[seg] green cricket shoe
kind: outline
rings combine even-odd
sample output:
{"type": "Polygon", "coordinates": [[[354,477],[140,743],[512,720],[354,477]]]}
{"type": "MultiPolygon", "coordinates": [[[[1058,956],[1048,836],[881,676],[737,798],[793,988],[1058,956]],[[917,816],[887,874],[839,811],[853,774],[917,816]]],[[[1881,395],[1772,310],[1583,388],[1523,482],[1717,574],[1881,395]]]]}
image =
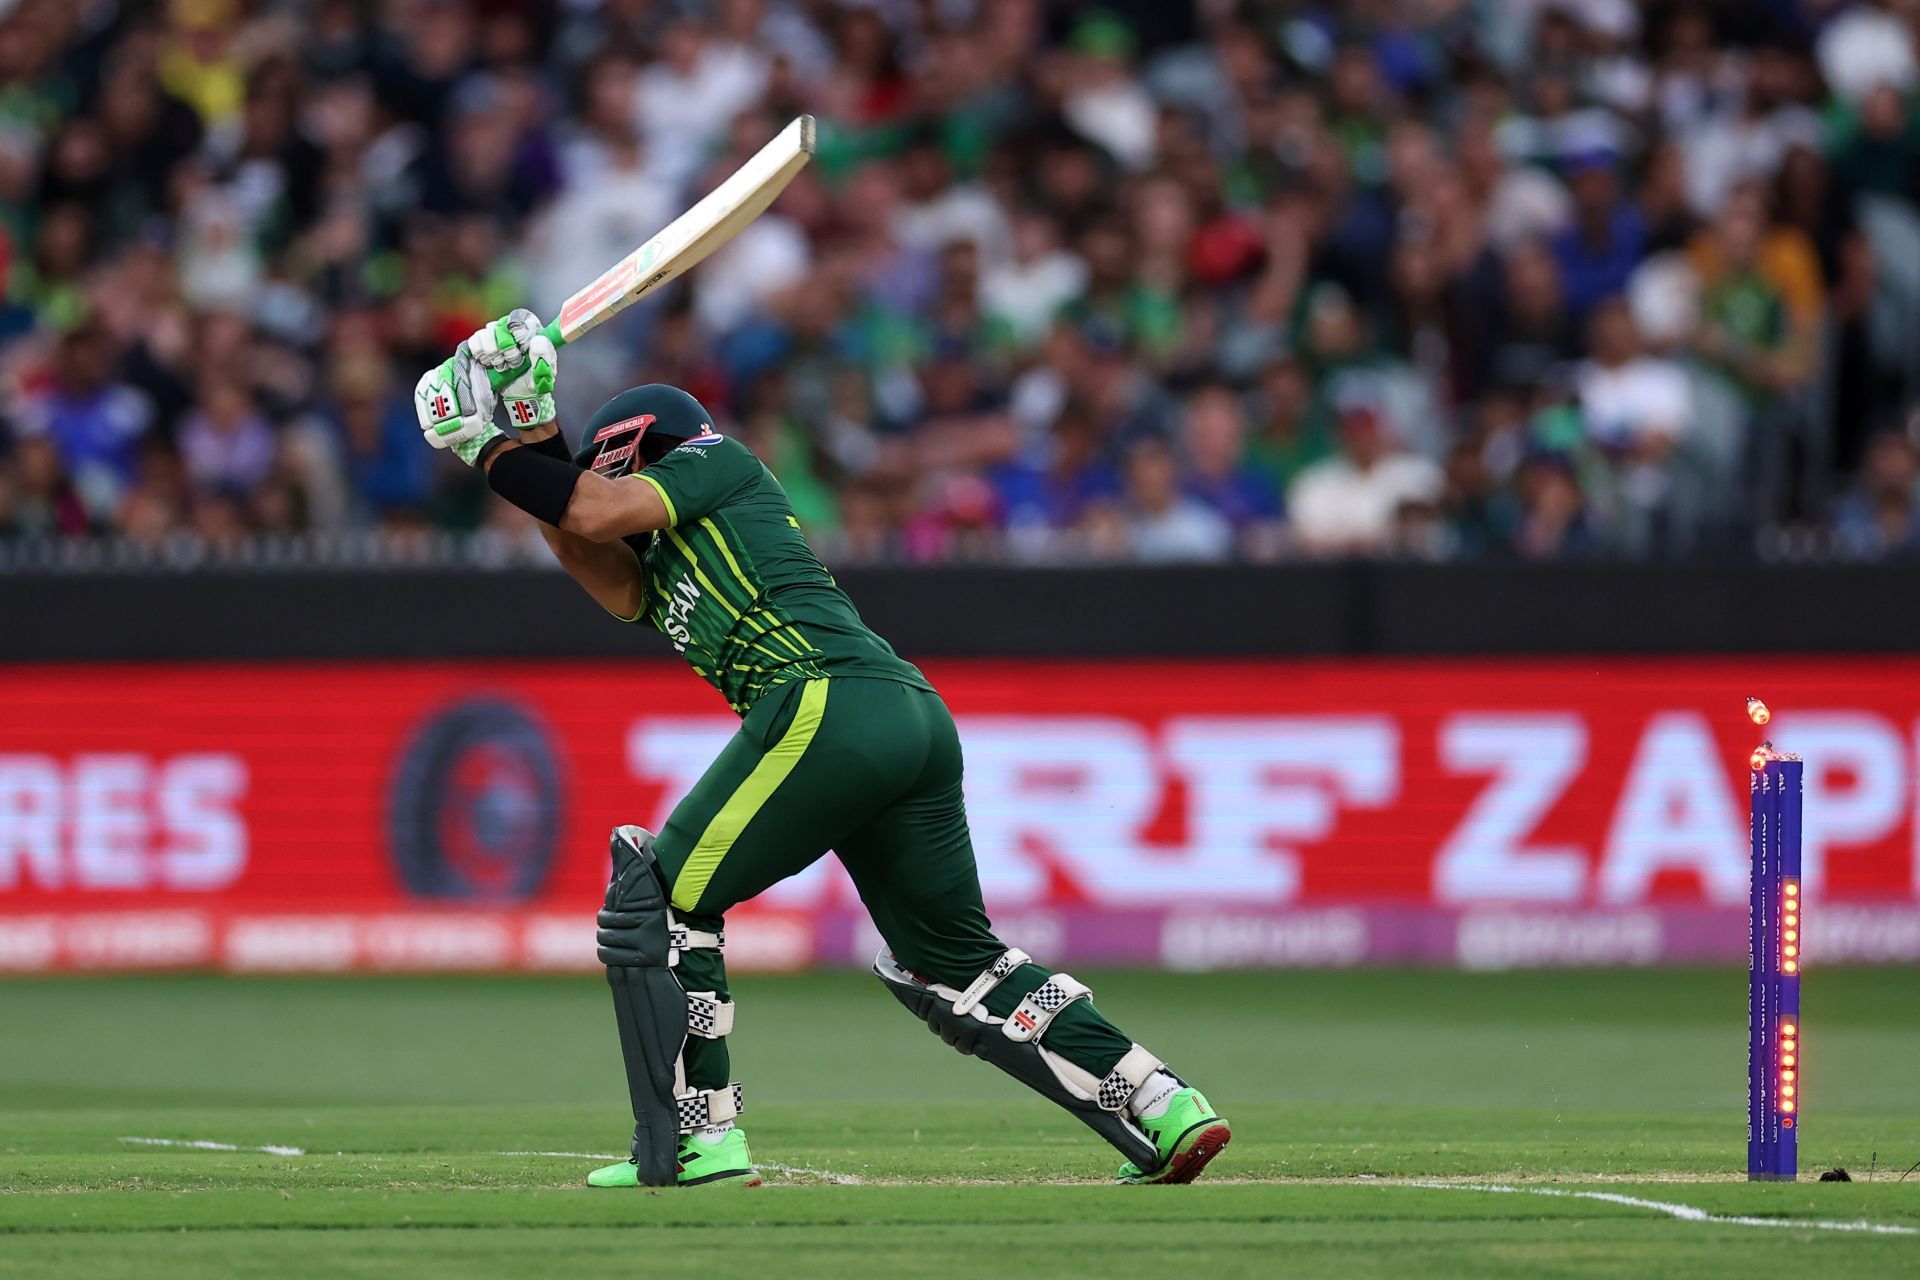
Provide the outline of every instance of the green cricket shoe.
{"type": "Polygon", "coordinates": [[[1128,1161],[1119,1171],[1118,1182],[1125,1184],[1176,1184],[1192,1182],[1231,1139],[1229,1122],[1215,1114],[1202,1093],[1191,1087],[1182,1087],[1172,1095],[1165,1110],[1157,1116],[1137,1118],[1137,1123],[1156,1144],[1161,1154],[1161,1163],[1149,1172],[1128,1161]]]}
{"type": "MultiPolygon", "coordinates": [[[[691,1135],[683,1136],[680,1143],[678,1186],[687,1187],[723,1182],[736,1186],[751,1187],[761,1185],[761,1178],[753,1166],[744,1132],[735,1127],[729,1130],[717,1141],[711,1142],[691,1135]]],[[[588,1175],[588,1185],[595,1187],[638,1187],[637,1164],[629,1160],[597,1169],[588,1175]]]]}

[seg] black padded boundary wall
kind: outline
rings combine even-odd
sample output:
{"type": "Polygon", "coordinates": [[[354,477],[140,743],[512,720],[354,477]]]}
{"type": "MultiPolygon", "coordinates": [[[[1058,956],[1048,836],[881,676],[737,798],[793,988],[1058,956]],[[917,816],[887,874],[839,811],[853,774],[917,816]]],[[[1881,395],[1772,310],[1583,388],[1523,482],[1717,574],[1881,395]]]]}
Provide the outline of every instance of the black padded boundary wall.
{"type": "MultiPolygon", "coordinates": [[[[850,569],[838,575],[868,620],[909,656],[1141,657],[1850,652],[1920,652],[1920,565],[1735,566],[1663,565],[1477,566],[1345,563],[1319,565],[1055,569],[962,567],[850,569]]],[[[0,661],[225,660],[659,655],[668,651],[656,633],[612,621],[558,570],[389,570],[22,573],[0,575],[0,661]]]]}

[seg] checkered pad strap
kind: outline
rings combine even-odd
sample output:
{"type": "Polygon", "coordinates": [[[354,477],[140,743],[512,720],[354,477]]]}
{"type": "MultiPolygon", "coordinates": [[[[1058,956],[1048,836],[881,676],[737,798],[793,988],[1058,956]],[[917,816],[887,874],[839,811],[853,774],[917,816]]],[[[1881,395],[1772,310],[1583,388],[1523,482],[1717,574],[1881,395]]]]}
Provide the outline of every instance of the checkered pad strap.
{"type": "Polygon", "coordinates": [[[719,999],[717,992],[686,992],[688,1011],[688,1034],[708,1039],[719,1039],[730,1035],[734,1028],[735,1007],[733,1002],[719,999]]]}
{"type": "Polygon", "coordinates": [[[724,933],[715,933],[693,930],[675,921],[669,921],[669,967],[677,966],[681,953],[688,950],[699,949],[724,950],[724,933]]]}
{"type": "Polygon", "coordinates": [[[957,1016],[966,1016],[995,988],[1021,966],[1031,961],[1029,955],[1018,948],[1010,948],[1001,955],[988,970],[982,972],[961,995],[952,1008],[957,1016]]]}
{"type": "Polygon", "coordinates": [[[1164,1062],[1139,1045],[1135,1043],[1100,1083],[1096,1095],[1097,1105],[1108,1112],[1118,1112],[1122,1110],[1145,1081],[1164,1066],[1164,1062]]]}
{"type": "Polygon", "coordinates": [[[1092,989],[1065,973],[1056,973],[1021,1002],[1006,1019],[1002,1029],[1007,1039],[1023,1043],[1038,1039],[1062,1009],[1076,1000],[1090,998],[1092,989]]]}
{"type": "Polygon", "coordinates": [[[677,1096],[680,1132],[690,1132],[713,1125],[723,1124],[736,1118],[744,1109],[742,1086],[736,1082],[718,1090],[688,1092],[677,1096]]]}

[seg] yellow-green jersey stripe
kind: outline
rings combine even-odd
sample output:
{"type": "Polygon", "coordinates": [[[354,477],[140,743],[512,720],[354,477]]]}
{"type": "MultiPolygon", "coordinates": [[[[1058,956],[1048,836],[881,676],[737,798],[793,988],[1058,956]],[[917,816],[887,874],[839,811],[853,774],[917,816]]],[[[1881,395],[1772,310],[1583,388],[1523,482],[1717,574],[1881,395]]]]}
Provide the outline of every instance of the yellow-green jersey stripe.
{"type": "Polygon", "coordinates": [[[703,517],[697,522],[712,538],[735,578],[754,596],[759,596],[759,588],[742,569],[720,528],[710,517],[703,517]]]}
{"type": "Polygon", "coordinates": [[[640,553],[648,603],[645,620],[743,715],[770,689],[828,675],[870,675],[927,687],[924,677],[868,629],[807,544],[778,481],[742,442],[714,435],[673,448],[638,474],[661,494],[669,527],[656,532],[640,553]]]}
{"type": "MultiPolygon", "coordinates": [[[[711,517],[702,517],[696,526],[710,539],[734,577],[748,593],[748,604],[759,606],[762,594],[761,588],[743,568],[720,525],[711,517]]],[[[819,656],[819,652],[799,629],[776,610],[769,610],[776,625],[770,629],[750,613],[747,618],[762,632],[780,640],[791,649],[796,657],[809,658],[819,656]]]]}
{"type": "Polygon", "coordinates": [[[669,529],[664,531],[665,535],[687,560],[691,573],[710,598],[720,605],[738,621],[744,616],[740,608],[736,607],[701,569],[698,556],[677,530],[669,529]]]}
{"type": "Polygon", "coordinates": [[[712,818],[696,842],[673,887],[672,906],[683,911],[693,911],[720,864],[742,832],[798,764],[819,729],[827,703],[830,681],[823,678],[806,681],[793,719],[774,747],[768,751],[712,818]]]}
{"type": "MultiPolygon", "coordinates": [[[[757,616],[759,592],[739,566],[711,521],[700,521],[740,583],[743,594],[736,602],[700,569],[700,555],[682,532],[675,529],[664,530],[666,537],[686,560],[695,579],[708,595],[738,622],[748,624],[763,636],[778,641],[792,651],[792,659],[806,660],[819,653],[775,613],[772,625],[757,616]]],[[[755,648],[774,656],[770,650],[756,644],[755,648]]]]}
{"type": "Polygon", "coordinates": [[[656,479],[648,475],[643,471],[639,471],[638,477],[653,487],[661,498],[666,510],[670,526],[678,523],[678,515],[674,504],[665,487],[656,479]]]}

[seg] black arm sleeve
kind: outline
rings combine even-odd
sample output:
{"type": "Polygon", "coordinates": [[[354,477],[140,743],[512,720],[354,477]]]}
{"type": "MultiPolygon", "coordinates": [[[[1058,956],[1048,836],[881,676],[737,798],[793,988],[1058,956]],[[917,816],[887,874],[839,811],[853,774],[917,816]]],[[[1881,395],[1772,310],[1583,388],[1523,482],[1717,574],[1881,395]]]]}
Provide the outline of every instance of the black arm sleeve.
{"type": "Polygon", "coordinates": [[[553,434],[538,441],[529,441],[522,437],[519,441],[521,447],[573,464],[573,455],[567,444],[563,433],[557,430],[553,434]]]}
{"type": "Polygon", "coordinates": [[[556,527],[560,526],[575,488],[583,472],[569,459],[560,459],[530,446],[499,451],[487,470],[488,483],[495,493],[538,520],[556,527]]]}

